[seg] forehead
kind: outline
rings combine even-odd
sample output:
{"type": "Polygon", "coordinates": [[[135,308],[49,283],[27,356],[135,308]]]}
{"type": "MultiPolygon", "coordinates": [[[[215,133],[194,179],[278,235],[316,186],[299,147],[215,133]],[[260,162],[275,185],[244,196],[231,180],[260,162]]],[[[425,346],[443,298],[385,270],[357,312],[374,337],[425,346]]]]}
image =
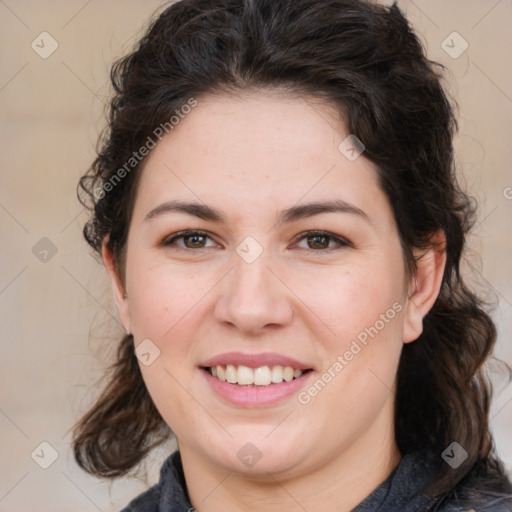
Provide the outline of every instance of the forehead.
{"type": "Polygon", "coordinates": [[[297,203],[303,198],[308,200],[345,199],[375,207],[382,193],[377,185],[377,175],[375,165],[362,156],[351,162],[338,148],[349,134],[338,111],[331,105],[318,99],[287,96],[281,93],[267,92],[233,96],[225,95],[214,95],[198,98],[197,104],[150,153],[143,167],[135,208],[140,216],[160,202],[175,198],[203,200],[225,210],[237,206],[239,213],[245,211],[252,216],[264,209],[297,203]]]}

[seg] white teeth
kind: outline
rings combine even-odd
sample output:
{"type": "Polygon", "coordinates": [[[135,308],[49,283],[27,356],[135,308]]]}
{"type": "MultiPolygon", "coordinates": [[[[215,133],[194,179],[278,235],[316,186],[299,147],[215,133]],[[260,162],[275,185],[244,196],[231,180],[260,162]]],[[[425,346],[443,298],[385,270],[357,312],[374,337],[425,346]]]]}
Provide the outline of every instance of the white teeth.
{"type": "MultiPolygon", "coordinates": [[[[255,374],[251,368],[241,365],[238,368],[237,381],[239,385],[250,385],[254,383],[255,378],[255,374]]],[[[256,384],[258,384],[257,381],[256,384]]]]}
{"type": "Polygon", "coordinates": [[[283,377],[286,382],[293,380],[294,372],[293,368],[289,367],[285,367],[283,373],[283,377]]]}
{"type": "Polygon", "coordinates": [[[227,365],[225,374],[226,378],[226,381],[233,384],[237,382],[237,368],[233,365],[227,365]]]}
{"type": "Polygon", "coordinates": [[[257,368],[254,371],[254,384],[257,385],[261,385],[266,386],[270,384],[271,382],[271,372],[269,367],[268,366],[265,366],[257,368]]]}
{"type": "Polygon", "coordinates": [[[283,380],[283,367],[281,366],[274,366],[272,370],[271,382],[275,383],[281,383],[283,380]]]}
{"type": "Polygon", "coordinates": [[[234,365],[218,365],[210,368],[211,375],[222,381],[226,381],[232,384],[237,384],[243,386],[249,386],[253,385],[260,386],[267,386],[273,383],[278,384],[284,381],[289,382],[302,376],[303,371],[299,369],[294,369],[288,366],[284,367],[279,365],[271,367],[267,366],[258,367],[254,369],[243,365],[236,366],[234,365]]]}

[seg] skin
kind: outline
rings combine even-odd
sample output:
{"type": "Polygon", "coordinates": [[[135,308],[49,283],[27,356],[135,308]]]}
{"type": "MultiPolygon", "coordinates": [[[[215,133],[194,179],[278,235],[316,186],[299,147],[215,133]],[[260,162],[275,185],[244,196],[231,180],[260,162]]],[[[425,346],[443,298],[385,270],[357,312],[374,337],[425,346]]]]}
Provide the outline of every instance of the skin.
{"type": "MultiPolygon", "coordinates": [[[[415,341],[422,332],[422,320],[439,293],[445,261],[444,251],[427,251],[419,261],[416,275],[407,277],[395,220],[388,199],[378,185],[376,166],[362,155],[351,163],[337,147],[349,135],[333,107],[321,102],[291,97],[273,90],[236,96],[205,96],[180,124],[153,149],[144,164],[128,236],[125,276],[121,277],[115,267],[113,255],[104,244],[103,253],[122,324],[133,333],[136,346],[147,338],[159,348],[161,354],[150,366],[140,365],[147,388],[162,417],[176,433],[191,502],[198,512],[234,510],[350,511],[382,483],[401,460],[394,439],[393,413],[397,367],[403,344],[415,341]],[[250,353],[277,352],[311,364],[318,379],[347,349],[360,332],[372,325],[397,302],[402,308],[308,404],[301,404],[295,395],[273,406],[245,408],[227,404],[212,391],[197,365],[211,357],[231,350],[250,353]],[[297,204],[341,198],[362,210],[369,219],[349,213],[324,213],[281,225],[275,223],[279,211],[297,204]],[[226,223],[207,221],[182,213],[168,213],[144,220],[150,210],[171,199],[204,203],[225,213],[226,223]],[[199,239],[199,249],[192,239],[178,239],[173,246],[158,246],[159,242],[184,229],[207,230],[209,238],[199,239]],[[252,236],[264,251],[249,265],[235,250],[247,236],[252,236]],[[261,459],[251,468],[245,466],[236,454],[249,441],[261,452],[261,459]],[[351,243],[340,247],[334,239],[297,238],[309,230],[325,230],[351,243]]],[[[431,240],[443,243],[442,233],[434,233],[431,240]]]]}

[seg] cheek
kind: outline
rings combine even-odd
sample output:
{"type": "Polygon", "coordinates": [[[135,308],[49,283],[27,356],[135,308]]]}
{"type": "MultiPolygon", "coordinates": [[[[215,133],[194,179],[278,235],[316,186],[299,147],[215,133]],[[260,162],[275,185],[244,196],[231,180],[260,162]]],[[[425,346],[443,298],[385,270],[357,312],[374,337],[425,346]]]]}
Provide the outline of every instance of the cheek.
{"type": "Polygon", "coordinates": [[[184,436],[196,416],[200,416],[201,412],[186,390],[195,386],[193,380],[198,377],[191,374],[190,369],[194,354],[201,319],[206,314],[207,300],[206,292],[211,288],[205,280],[166,265],[158,265],[132,278],[133,299],[130,303],[130,315],[136,342],[149,339],[157,346],[160,355],[149,365],[139,364],[148,391],[161,415],[176,433],[184,436]],[[182,425],[182,418],[187,418],[186,425],[182,425]]]}
{"type": "MultiPolygon", "coordinates": [[[[366,265],[358,268],[354,266],[349,270],[340,270],[336,272],[324,273],[318,272],[316,276],[310,276],[301,282],[296,282],[293,289],[316,316],[332,340],[333,348],[342,349],[345,344],[376,324],[377,330],[382,331],[385,324],[386,331],[392,322],[396,327],[396,322],[397,310],[402,308],[399,303],[401,299],[401,279],[389,279],[381,268],[366,265]],[[399,304],[393,308],[394,303],[399,304]],[[384,314],[384,320],[380,319],[384,314]]],[[[398,275],[388,271],[387,275],[398,275]]]]}
{"type": "MultiPolygon", "coordinates": [[[[342,404],[356,416],[371,414],[380,407],[393,387],[402,345],[402,338],[404,307],[402,303],[402,283],[398,269],[388,268],[386,273],[383,266],[366,265],[360,268],[353,267],[348,271],[334,273],[326,278],[308,279],[308,285],[301,292],[307,299],[306,304],[320,319],[315,321],[316,329],[315,338],[321,342],[323,355],[323,367],[319,377],[330,382],[327,386],[319,385],[323,396],[317,402],[317,407],[331,409],[333,403],[342,404]],[[361,409],[363,402],[367,406],[361,409]]],[[[310,396],[314,396],[317,391],[312,388],[310,396]]]]}
{"type": "Polygon", "coordinates": [[[145,270],[131,273],[129,285],[131,290],[130,311],[130,319],[133,326],[133,331],[138,337],[160,340],[171,338],[177,339],[172,332],[180,332],[183,336],[183,331],[196,313],[195,308],[201,301],[208,289],[208,282],[203,278],[173,266],[163,264],[156,266],[137,266],[145,270]]]}

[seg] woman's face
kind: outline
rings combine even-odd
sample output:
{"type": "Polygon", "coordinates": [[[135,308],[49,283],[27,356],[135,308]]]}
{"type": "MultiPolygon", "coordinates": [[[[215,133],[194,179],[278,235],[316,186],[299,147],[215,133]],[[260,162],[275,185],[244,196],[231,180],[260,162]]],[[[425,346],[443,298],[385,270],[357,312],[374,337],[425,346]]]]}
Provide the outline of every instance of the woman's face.
{"type": "Polygon", "coordinates": [[[348,143],[346,133],[334,110],[318,102],[260,93],[241,97],[211,96],[202,99],[149,154],[139,185],[127,245],[126,270],[126,298],[120,306],[122,320],[133,333],[143,377],[157,409],[176,434],[181,448],[227,470],[288,475],[306,472],[334,460],[340,454],[370,454],[392,438],[395,376],[405,334],[409,283],[406,279],[401,246],[390,204],[377,182],[376,167],[348,143]],[[181,237],[175,235],[188,229],[202,232],[181,237]],[[239,385],[254,379],[258,384],[239,385]]]}

